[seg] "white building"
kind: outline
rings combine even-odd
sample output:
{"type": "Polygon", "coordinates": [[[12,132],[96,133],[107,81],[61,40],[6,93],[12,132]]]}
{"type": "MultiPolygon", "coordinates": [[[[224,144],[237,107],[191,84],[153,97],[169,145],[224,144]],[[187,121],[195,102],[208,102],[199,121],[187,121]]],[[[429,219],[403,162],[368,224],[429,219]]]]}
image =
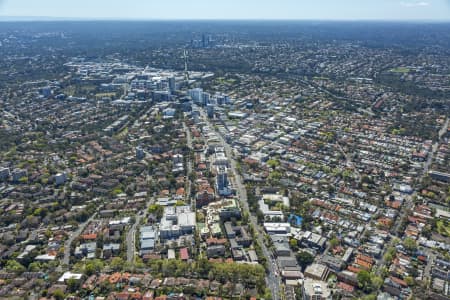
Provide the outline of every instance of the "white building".
{"type": "Polygon", "coordinates": [[[189,206],[184,206],[174,207],[170,206],[164,208],[164,214],[161,220],[159,231],[161,239],[168,239],[177,238],[183,235],[190,234],[194,232],[196,224],[196,217],[195,212],[192,212],[189,206]]]}
{"type": "Polygon", "coordinates": [[[326,283],[322,281],[315,280],[307,278],[303,282],[303,299],[306,300],[325,300],[332,299],[331,291],[328,288],[326,283]]]}
{"type": "Polygon", "coordinates": [[[202,103],[203,99],[203,89],[199,88],[195,88],[190,90],[189,91],[189,95],[195,103],[200,104],[202,103]]]}
{"type": "Polygon", "coordinates": [[[267,233],[270,234],[286,235],[290,233],[291,225],[288,223],[264,223],[264,227],[267,233]]]}

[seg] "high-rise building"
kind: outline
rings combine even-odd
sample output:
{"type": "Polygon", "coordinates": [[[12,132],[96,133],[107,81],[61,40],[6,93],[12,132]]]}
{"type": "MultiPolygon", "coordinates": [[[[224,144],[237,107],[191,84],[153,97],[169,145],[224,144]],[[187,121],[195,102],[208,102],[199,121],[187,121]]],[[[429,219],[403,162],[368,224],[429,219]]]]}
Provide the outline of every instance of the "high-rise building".
{"type": "Polygon", "coordinates": [[[223,105],[230,104],[230,100],[228,95],[220,93],[216,93],[215,96],[216,100],[218,105],[223,105]]]}
{"type": "Polygon", "coordinates": [[[171,93],[173,93],[177,90],[176,87],[176,81],[175,77],[171,77],[168,79],[169,83],[169,89],[171,93]]]}
{"type": "Polygon", "coordinates": [[[203,48],[207,48],[209,43],[207,42],[209,42],[208,38],[204,33],[202,36],[202,46],[203,48]]]}
{"type": "Polygon", "coordinates": [[[207,104],[206,108],[208,117],[210,118],[214,118],[214,105],[210,104],[207,104]]]}
{"type": "Polygon", "coordinates": [[[202,94],[202,105],[205,106],[209,104],[210,100],[210,94],[205,92],[204,92],[202,94]]]}
{"type": "Polygon", "coordinates": [[[47,87],[49,86],[42,88],[42,95],[47,98],[51,96],[52,94],[52,92],[51,87],[47,87]]]}
{"type": "Polygon", "coordinates": [[[227,196],[231,194],[231,190],[229,187],[227,168],[224,166],[218,166],[217,169],[217,174],[216,181],[218,194],[222,196],[227,196]]]}
{"type": "Polygon", "coordinates": [[[189,91],[189,95],[196,104],[200,104],[201,105],[203,101],[203,89],[199,88],[195,88],[190,90],[189,91]]]}
{"type": "Polygon", "coordinates": [[[136,146],[136,159],[141,160],[145,157],[144,151],[142,147],[138,146],[137,148],[136,146]]]}

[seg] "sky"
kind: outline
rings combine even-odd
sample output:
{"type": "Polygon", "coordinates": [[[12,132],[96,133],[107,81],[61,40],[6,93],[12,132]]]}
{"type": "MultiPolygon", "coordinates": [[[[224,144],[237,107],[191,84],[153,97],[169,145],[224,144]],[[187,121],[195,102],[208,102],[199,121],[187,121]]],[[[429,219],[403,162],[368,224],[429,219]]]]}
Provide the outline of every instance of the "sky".
{"type": "Polygon", "coordinates": [[[0,16],[17,17],[46,17],[69,18],[102,19],[146,19],[150,20],[199,19],[265,19],[288,20],[390,20],[413,21],[450,21],[450,0],[125,0],[0,0],[0,16]]]}

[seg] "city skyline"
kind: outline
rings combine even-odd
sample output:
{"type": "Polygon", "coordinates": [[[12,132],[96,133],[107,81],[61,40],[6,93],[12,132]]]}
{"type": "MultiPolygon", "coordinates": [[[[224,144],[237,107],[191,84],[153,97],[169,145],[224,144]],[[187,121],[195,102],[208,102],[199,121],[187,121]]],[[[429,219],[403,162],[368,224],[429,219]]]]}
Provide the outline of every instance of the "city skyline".
{"type": "Polygon", "coordinates": [[[69,1],[44,0],[38,2],[26,0],[0,0],[0,17],[18,18],[23,17],[33,18],[90,19],[139,20],[338,20],[342,21],[363,20],[374,21],[378,20],[395,21],[450,21],[450,0],[427,0],[423,1],[411,0],[382,0],[378,1],[358,0],[350,0],[334,1],[330,0],[306,1],[285,0],[282,5],[274,1],[265,0],[261,1],[251,0],[242,1],[232,0],[220,2],[201,0],[188,1],[174,0],[169,3],[151,1],[133,0],[126,2],[115,0],[97,0],[93,3],[87,0],[69,1]]]}

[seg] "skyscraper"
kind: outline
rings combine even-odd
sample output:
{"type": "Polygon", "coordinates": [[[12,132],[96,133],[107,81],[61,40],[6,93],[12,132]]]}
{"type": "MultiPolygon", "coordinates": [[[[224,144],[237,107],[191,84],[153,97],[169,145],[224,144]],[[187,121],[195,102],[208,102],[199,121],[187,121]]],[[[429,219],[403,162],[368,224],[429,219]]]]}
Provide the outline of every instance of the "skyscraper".
{"type": "Polygon", "coordinates": [[[217,179],[216,177],[217,184],[217,188],[219,195],[224,196],[230,195],[231,191],[228,186],[229,186],[228,178],[227,169],[225,166],[218,166],[217,169],[217,179]]]}
{"type": "Polygon", "coordinates": [[[200,104],[204,103],[203,102],[203,89],[199,88],[195,88],[190,90],[189,91],[189,95],[195,103],[200,104]]]}
{"type": "Polygon", "coordinates": [[[204,33],[202,36],[202,46],[203,48],[207,48],[208,46],[208,40],[206,35],[204,33]]]}
{"type": "Polygon", "coordinates": [[[173,76],[168,79],[169,83],[169,89],[171,93],[174,93],[176,90],[176,80],[174,76],[173,76]]]}

